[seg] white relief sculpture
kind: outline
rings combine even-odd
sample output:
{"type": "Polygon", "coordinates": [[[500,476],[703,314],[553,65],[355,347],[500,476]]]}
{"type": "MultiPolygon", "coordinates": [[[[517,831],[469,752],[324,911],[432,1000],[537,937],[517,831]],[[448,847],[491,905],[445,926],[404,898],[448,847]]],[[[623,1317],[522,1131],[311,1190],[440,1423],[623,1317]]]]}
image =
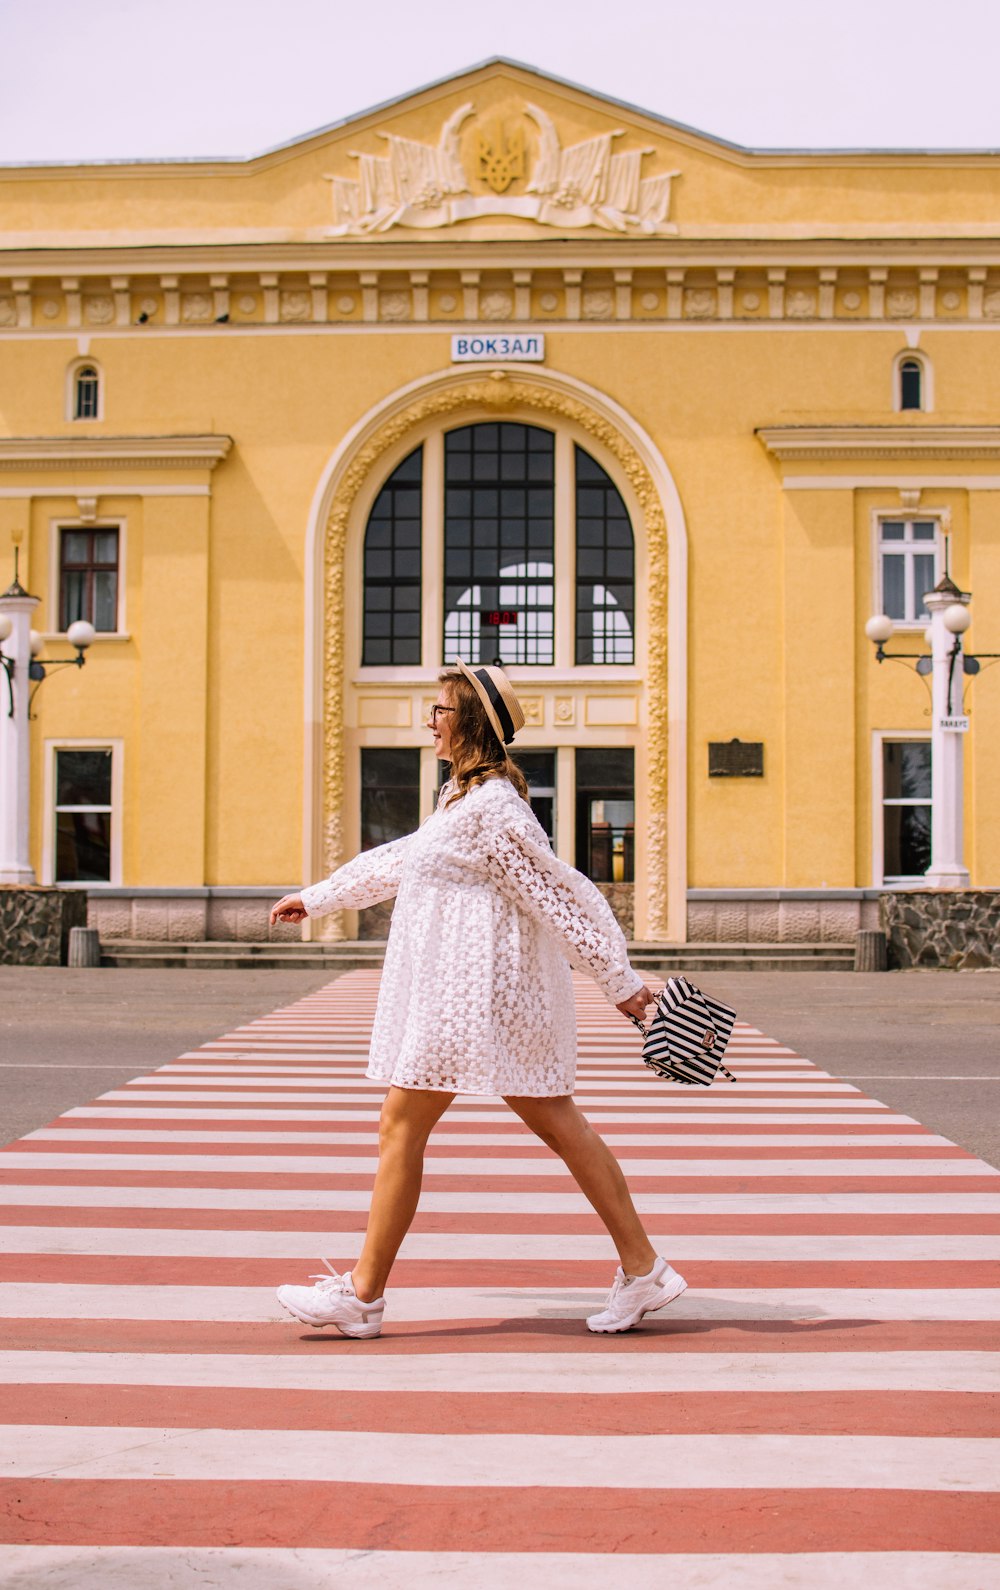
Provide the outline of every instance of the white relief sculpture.
{"type": "Polygon", "coordinates": [[[889,315],[894,317],[903,318],[915,315],[917,308],[917,295],[914,290],[907,288],[893,289],[887,294],[886,303],[886,308],[889,315]]]}
{"type": "Polygon", "coordinates": [[[513,309],[513,304],[510,292],[500,289],[486,291],[482,294],[480,300],[480,318],[487,321],[504,321],[510,319],[513,309]]]}
{"type": "Polygon", "coordinates": [[[643,178],[641,172],[642,161],[652,148],[612,153],[613,140],[624,135],[620,128],[563,149],[552,117],[535,105],[525,104],[525,113],[537,126],[540,144],[534,170],[522,195],[505,191],[516,172],[511,171],[500,192],[473,193],[460,156],[459,132],[475,108],[470,101],[458,108],[446,122],[436,146],[381,131],[389,150],[384,156],[351,151],[359,166],[356,179],[329,174],[335,220],[327,235],[344,236],[384,232],[396,226],[435,228],[482,216],[516,216],[565,229],[593,226],[631,234],[663,235],[676,233],[678,227],[669,220],[671,184],[678,171],[643,178]]]}
{"type": "Polygon", "coordinates": [[[311,319],[312,308],[311,303],[311,295],[303,289],[289,289],[281,292],[280,297],[280,317],[282,321],[291,322],[303,322],[311,319]]]}
{"type": "Polygon", "coordinates": [[[584,319],[593,320],[603,320],[610,319],[613,313],[614,301],[611,289],[605,288],[592,288],[584,290],[582,297],[582,315],[584,319]]]}
{"type": "Polygon", "coordinates": [[[983,295],[983,314],[990,319],[1000,317],[1000,289],[990,289],[983,295]]]}
{"type": "Polygon", "coordinates": [[[186,324],[205,324],[212,318],[212,299],[208,293],[189,293],[182,296],[181,307],[181,321],[186,324]]]}
{"type": "Polygon", "coordinates": [[[84,317],[89,324],[107,324],[114,318],[114,302],[110,296],[94,296],[84,299],[84,317]]]}
{"type": "Polygon", "coordinates": [[[714,290],[709,288],[687,288],[684,293],[684,313],[687,318],[710,318],[715,314],[716,298],[714,290]]]}
{"type": "Polygon", "coordinates": [[[379,315],[382,320],[391,321],[404,321],[410,318],[410,294],[404,290],[387,290],[380,293],[379,298],[379,315]]]}
{"type": "Polygon", "coordinates": [[[7,326],[14,325],[17,319],[15,302],[13,298],[9,297],[2,297],[0,300],[0,325],[7,326]]]}
{"type": "Polygon", "coordinates": [[[814,294],[804,289],[795,289],[788,292],[785,302],[785,311],[787,316],[791,318],[810,318],[815,314],[816,304],[814,294]]]}

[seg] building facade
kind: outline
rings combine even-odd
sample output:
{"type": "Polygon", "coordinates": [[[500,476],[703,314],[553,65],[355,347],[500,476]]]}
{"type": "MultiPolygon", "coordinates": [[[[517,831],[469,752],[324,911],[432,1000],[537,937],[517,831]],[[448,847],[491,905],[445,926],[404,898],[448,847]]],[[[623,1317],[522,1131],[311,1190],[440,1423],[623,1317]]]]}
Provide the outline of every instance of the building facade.
{"type": "MultiPolygon", "coordinates": [[[[1000,651],[1000,157],[983,153],[749,152],[500,60],[253,159],[3,168],[0,180],[0,576],[20,534],[20,580],[40,601],[36,626],[51,656],[74,618],[96,625],[86,667],[48,678],[33,703],[31,801],[33,862],[40,881],[85,884],[106,937],[262,938],[273,893],[327,872],[358,848],[408,830],[432,809],[438,777],[424,724],[442,662],[502,660],[526,708],[519,750],[555,849],[599,881],[637,940],[845,938],[870,915],[873,890],[920,877],[929,860],[931,726],[926,681],[909,667],[878,666],[863,623],[883,610],[896,620],[895,650],[926,653],[924,595],[945,572],[974,597],[972,641],[1000,651]]],[[[1000,879],[1000,680],[985,667],[967,689],[966,856],[974,885],[1000,879]]],[[[384,912],[311,925],[331,937],[384,933],[384,912]]]]}

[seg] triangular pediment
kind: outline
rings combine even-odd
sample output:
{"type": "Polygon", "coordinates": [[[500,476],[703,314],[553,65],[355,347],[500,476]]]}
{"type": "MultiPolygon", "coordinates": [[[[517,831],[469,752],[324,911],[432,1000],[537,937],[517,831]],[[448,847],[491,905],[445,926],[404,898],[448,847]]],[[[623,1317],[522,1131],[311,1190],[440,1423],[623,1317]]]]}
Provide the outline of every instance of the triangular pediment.
{"type": "MultiPolygon", "coordinates": [[[[331,235],[376,237],[391,232],[427,232],[464,223],[526,223],[567,233],[586,229],[643,236],[670,235],[678,230],[670,217],[671,187],[680,170],[672,159],[667,125],[638,111],[513,62],[495,60],[259,157],[261,164],[296,154],[327,152],[332,216],[331,235]]],[[[711,148],[711,141],[686,129],[670,127],[672,133],[711,148]]]]}

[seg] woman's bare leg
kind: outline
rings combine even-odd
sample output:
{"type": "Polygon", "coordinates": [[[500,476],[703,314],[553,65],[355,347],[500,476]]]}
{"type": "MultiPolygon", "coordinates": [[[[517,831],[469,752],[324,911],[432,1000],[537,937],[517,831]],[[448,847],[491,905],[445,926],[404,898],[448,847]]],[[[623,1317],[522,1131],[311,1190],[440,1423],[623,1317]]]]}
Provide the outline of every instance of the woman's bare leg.
{"type": "Polygon", "coordinates": [[[367,1303],[382,1296],[396,1254],[414,1218],[421,1189],[424,1153],[429,1135],[456,1095],[444,1092],[390,1087],[381,1112],[379,1134],[379,1160],[362,1254],[353,1268],[352,1279],[357,1296],[367,1303]]]}
{"type": "Polygon", "coordinates": [[[650,1243],[636,1210],[619,1164],[603,1140],[592,1128],[569,1095],[552,1098],[508,1097],[504,1100],[535,1134],[562,1158],[578,1185],[606,1226],[618,1252],[623,1270],[628,1275],[646,1275],[655,1263],[657,1255],[650,1243]]]}

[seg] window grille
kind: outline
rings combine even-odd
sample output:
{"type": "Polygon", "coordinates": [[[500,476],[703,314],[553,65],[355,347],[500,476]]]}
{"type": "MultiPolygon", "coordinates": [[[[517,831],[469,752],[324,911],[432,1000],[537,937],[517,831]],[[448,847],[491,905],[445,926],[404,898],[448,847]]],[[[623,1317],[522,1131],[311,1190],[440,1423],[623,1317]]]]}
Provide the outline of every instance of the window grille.
{"type": "Polygon", "coordinates": [[[421,658],[421,536],[422,448],[417,448],[397,466],[379,493],[368,517],[364,545],[364,605],[362,662],[366,665],[419,665],[421,658]]]}

